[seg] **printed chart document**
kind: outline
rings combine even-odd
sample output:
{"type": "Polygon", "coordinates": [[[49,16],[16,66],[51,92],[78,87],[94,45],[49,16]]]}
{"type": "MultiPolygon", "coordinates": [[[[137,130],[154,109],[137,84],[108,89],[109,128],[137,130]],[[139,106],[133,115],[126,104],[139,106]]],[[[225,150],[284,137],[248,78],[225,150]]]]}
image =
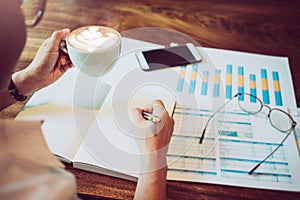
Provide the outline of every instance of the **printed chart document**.
{"type": "Polygon", "coordinates": [[[175,127],[168,154],[169,171],[167,179],[224,184],[249,187],[293,191],[300,191],[300,175],[299,170],[300,160],[293,132],[274,154],[261,165],[252,175],[247,174],[253,167],[275,149],[286,135],[272,127],[267,116],[268,109],[264,108],[258,115],[250,115],[242,111],[237,102],[237,98],[222,109],[211,121],[202,144],[198,143],[205,125],[209,118],[219,107],[223,105],[237,93],[248,93],[258,97],[267,106],[284,110],[294,116],[297,111],[294,90],[287,58],[205,48],[206,52],[216,64],[208,69],[200,64],[188,66],[181,66],[178,70],[177,82],[173,87],[182,97],[181,105],[177,105],[174,113],[175,127]],[[194,99],[198,104],[191,104],[189,99],[194,99]]]}
{"type": "Polygon", "coordinates": [[[82,77],[74,70],[69,71],[57,82],[51,86],[34,94],[17,119],[29,119],[46,120],[42,127],[47,143],[53,153],[73,163],[75,167],[134,180],[137,176],[137,168],[139,168],[139,159],[137,146],[130,132],[128,109],[145,105],[158,97],[162,99],[169,113],[173,113],[173,105],[177,102],[174,112],[175,126],[174,133],[171,140],[167,157],[168,163],[168,180],[174,180],[223,184],[228,185],[300,192],[300,160],[296,144],[294,133],[292,133],[276,152],[251,175],[248,175],[249,170],[268,155],[280,142],[284,138],[285,134],[278,131],[271,126],[265,110],[256,115],[250,115],[242,111],[235,100],[231,102],[215,116],[209,125],[202,145],[198,143],[203,129],[209,117],[222,105],[233,97],[237,92],[255,95],[266,105],[278,108],[288,112],[293,116],[297,113],[297,109],[291,76],[287,58],[205,48],[198,48],[203,59],[201,63],[148,72],[144,72],[140,69],[134,53],[144,49],[159,48],[163,46],[131,39],[123,38],[121,57],[113,68],[100,79],[95,80],[82,77]]]}

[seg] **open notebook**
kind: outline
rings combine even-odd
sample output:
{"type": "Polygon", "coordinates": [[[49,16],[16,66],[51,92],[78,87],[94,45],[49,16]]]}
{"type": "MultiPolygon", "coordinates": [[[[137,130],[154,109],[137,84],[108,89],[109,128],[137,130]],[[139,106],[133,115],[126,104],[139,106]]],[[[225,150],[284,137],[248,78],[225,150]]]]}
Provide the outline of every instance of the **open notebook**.
{"type": "Polygon", "coordinates": [[[135,107],[144,107],[148,104],[156,99],[162,100],[168,112],[172,115],[175,104],[175,95],[167,88],[163,84],[159,84],[150,77],[155,77],[161,79],[165,79],[167,72],[157,72],[147,73],[142,71],[138,66],[133,53],[122,56],[114,68],[106,75],[101,79],[91,78],[81,74],[75,69],[70,69],[55,83],[35,93],[31,98],[17,117],[16,120],[44,120],[42,130],[50,150],[64,162],[72,163],[74,167],[131,180],[136,180],[139,172],[139,152],[134,138],[131,134],[130,129],[132,123],[129,116],[129,111],[135,107]],[[123,68],[126,62],[127,68],[123,68]]]}

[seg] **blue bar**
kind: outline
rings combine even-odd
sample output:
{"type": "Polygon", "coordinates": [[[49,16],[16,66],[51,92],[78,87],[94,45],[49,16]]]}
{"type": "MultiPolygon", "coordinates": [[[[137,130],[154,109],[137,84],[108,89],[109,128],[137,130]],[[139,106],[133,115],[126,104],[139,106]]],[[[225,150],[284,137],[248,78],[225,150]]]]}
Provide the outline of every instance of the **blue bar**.
{"type": "Polygon", "coordinates": [[[202,116],[209,117],[212,115],[208,114],[204,114],[196,113],[182,112],[176,112],[175,110],[174,114],[179,114],[193,116],[202,116]]]}
{"type": "Polygon", "coordinates": [[[273,80],[279,81],[279,77],[278,72],[274,71],[273,73],[272,71],[273,80]]]}
{"type": "Polygon", "coordinates": [[[274,88],[275,102],[277,106],[281,106],[283,105],[282,100],[280,85],[279,80],[279,76],[278,72],[274,71],[273,73],[272,71],[273,80],[274,88]]]}
{"type": "Polygon", "coordinates": [[[203,80],[201,88],[201,95],[207,95],[208,85],[208,79],[209,71],[204,71],[203,74],[203,80]]]}
{"type": "Polygon", "coordinates": [[[231,99],[232,97],[232,65],[227,64],[229,65],[227,65],[226,74],[226,97],[227,99],[231,99]]]}
{"type": "Polygon", "coordinates": [[[232,97],[232,86],[228,85],[226,85],[226,97],[227,99],[231,99],[232,97]]]}
{"type": "Polygon", "coordinates": [[[242,75],[243,77],[244,73],[244,70],[242,66],[239,66],[238,69],[238,75],[242,75]]]}
{"type": "Polygon", "coordinates": [[[237,131],[232,131],[220,130],[219,133],[219,135],[226,136],[237,137],[238,135],[237,131]]]}
{"type": "Polygon", "coordinates": [[[216,84],[214,85],[214,89],[213,96],[215,97],[219,97],[220,90],[219,87],[220,89],[220,84],[216,84]]]}
{"type": "Polygon", "coordinates": [[[220,91],[220,77],[221,71],[220,69],[216,69],[215,72],[215,77],[213,96],[215,97],[219,97],[220,91]]]}
{"type": "Polygon", "coordinates": [[[189,89],[189,93],[193,93],[195,92],[196,82],[197,76],[198,66],[197,64],[193,64],[192,67],[192,72],[191,76],[189,89]]]}
{"type": "Polygon", "coordinates": [[[256,81],[256,78],[254,74],[250,74],[250,80],[252,81],[256,81]]]}
{"type": "Polygon", "coordinates": [[[173,171],[182,173],[186,173],[190,174],[192,173],[202,175],[217,175],[217,172],[202,171],[198,170],[200,171],[194,170],[181,169],[173,168],[168,168],[168,171],[173,171]]]}
{"type": "MultiPolygon", "coordinates": [[[[250,94],[256,97],[257,96],[256,87],[256,76],[254,74],[250,74],[250,94]]],[[[252,103],[256,103],[257,99],[253,97],[250,96],[250,102],[252,103]]]]}
{"type": "Polygon", "coordinates": [[[195,92],[196,82],[195,80],[191,80],[190,82],[189,93],[193,94],[195,92]]]}
{"type": "Polygon", "coordinates": [[[201,94],[201,95],[205,95],[203,96],[207,95],[207,83],[202,83],[201,94]]]}
{"type": "Polygon", "coordinates": [[[269,93],[267,79],[267,73],[266,69],[261,69],[262,86],[262,91],[263,103],[266,104],[270,104],[269,93]]]}
{"type": "Polygon", "coordinates": [[[186,67],[187,66],[181,66],[180,71],[180,78],[178,79],[177,86],[177,92],[182,92],[183,90],[184,82],[184,78],[186,67]]]}
{"type": "MultiPolygon", "coordinates": [[[[250,88],[250,94],[254,95],[255,97],[256,95],[256,89],[250,88]]],[[[257,100],[255,100],[257,99],[251,96],[250,97],[250,102],[252,103],[256,103],[257,100]]]]}
{"type": "MultiPolygon", "coordinates": [[[[244,92],[244,68],[241,66],[239,66],[238,69],[238,92],[243,94],[244,92]]],[[[241,95],[238,97],[240,101],[243,101],[244,99],[244,97],[245,96],[241,95]]]]}
{"type": "Polygon", "coordinates": [[[184,79],[178,79],[177,88],[177,92],[182,92],[183,91],[184,79]]]}
{"type": "Polygon", "coordinates": [[[251,122],[247,122],[237,121],[233,121],[223,120],[219,120],[217,121],[221,123],[236,124],[243,125],[247,125],[251,126],[253,124],[251,122]]]}
{"type": "Polygon", "coordinates": [[[275,94],[275,100],[276,106],[282,106],[283,105],[282,101],[281,92],[279,92],[275,91],[274,96],[275,94]]]}
{"type": "Polygon", "coordinates": [[[263,78],[267,79],[267,73],[266,69],[261,69],[261,78],[263,78]]]}
{"type": "Polygon", "coordinates": [[[264,105],[265,104],[269,104],[270,102],[269,98],[269,94],[267,90],[263,90],[262,92],[263,100],[264,105]]]}
{"type": "Polygon", "coordinates": [[[193,72],[197,72],[198,70],[198,64],[192,64],[192,70],[193,72]]]}
{"type": "Polygon", "coordinates": [[[232,74],[232,66],[233,65],[229,64],[227,66],[227,73],[232,74]]]}

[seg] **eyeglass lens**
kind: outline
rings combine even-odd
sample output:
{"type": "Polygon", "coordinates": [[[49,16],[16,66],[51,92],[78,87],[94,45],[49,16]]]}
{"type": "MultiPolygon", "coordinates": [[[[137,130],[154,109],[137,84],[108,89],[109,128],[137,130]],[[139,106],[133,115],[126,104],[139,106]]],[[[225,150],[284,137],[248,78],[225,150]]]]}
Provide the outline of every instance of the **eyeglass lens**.
{"type": "Polygon", "coordinates": [[[263,106],[262,102],[255,96],[248,94],[243,94],[239,93],[238,100],[239,105],[242,110],[246,112],[251,114],[255,114],[261,111],[261,110],[263,106]]]}
{"type": "Polygon", "coordinates": [[[273,126],[277,129],[283,132],[287,132],[291,129],[293,124],[293,120],[291,119],[289,115],[282,111],[278,109],[272,109],[269,116],[270,121],[273,126]]]}
{"type": "MultiPolygon", "coordinates": [[[[273,127],[282,132],[289,132],[293,125],[293,121],[291,117],[287,113],[282,110],[276,108],[272,108],[274,109],[271,109],[268,117],[269,117],[270,122],[273,127]]],[[[257,98],[257,97],[250,94],[245,93],[243,94],[239,94],[238,101],[240,108],[244,111],[251,114],[256,114],[262,110],[263,106],[261,100],[257,98]]]]}

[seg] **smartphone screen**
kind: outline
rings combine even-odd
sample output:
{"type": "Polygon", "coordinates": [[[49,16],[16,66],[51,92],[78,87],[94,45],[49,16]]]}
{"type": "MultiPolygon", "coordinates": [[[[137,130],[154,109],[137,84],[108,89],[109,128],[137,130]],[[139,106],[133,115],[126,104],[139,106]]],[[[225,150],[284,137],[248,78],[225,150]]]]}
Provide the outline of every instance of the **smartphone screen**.
{"type": "Polygon", "coordinates": [[[185,65],[190,64],[197,62],[198,62],[202,59],[196,59],[195,56],[187,45],[184,45],[180,46],[170,47],[166,48],[147,51],[142,52],[143,56],[145,59],[148,65],[149,69],[146,70],[152,70],[164,68],[168,67],[185,65]]]}

